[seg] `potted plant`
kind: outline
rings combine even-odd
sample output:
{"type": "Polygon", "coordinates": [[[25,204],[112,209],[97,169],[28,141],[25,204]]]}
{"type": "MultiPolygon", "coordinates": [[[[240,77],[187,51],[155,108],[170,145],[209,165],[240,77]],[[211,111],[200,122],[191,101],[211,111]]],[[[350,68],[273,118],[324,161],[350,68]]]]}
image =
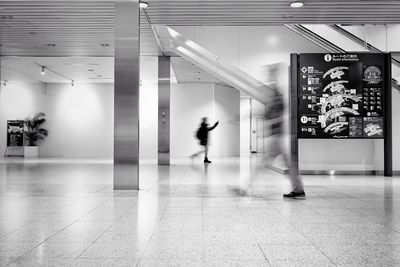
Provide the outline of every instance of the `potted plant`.
{"type": "Polygon", "coordinates": [[[46,121],[45,117],[45,113],[40,112],[36,114],[31,118],[26,118],[24,122],[24,134],[25,140],[24,153],[24,157],[33,158],[38,158],[38,142],[45,139],[48,135],[48,130],[41,127],[46,121]]]}

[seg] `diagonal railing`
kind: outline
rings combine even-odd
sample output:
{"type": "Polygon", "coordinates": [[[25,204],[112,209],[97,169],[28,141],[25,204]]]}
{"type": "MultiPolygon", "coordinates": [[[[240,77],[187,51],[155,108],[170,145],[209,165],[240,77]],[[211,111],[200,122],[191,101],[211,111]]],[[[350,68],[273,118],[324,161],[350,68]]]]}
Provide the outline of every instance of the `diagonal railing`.
{"type": "MultiPolygon", "coordinates": [[[[285,25],[285,27],[289,29],[324,49],[331,53],[343,53],[350,52],[334,44],[316,33],[301,25],[285,25]]],[[[365,42],[361,39],[349,32],[337,25],[328,25],[329,28],[332,29],[361,46],[365,46],[370,52],[375,53],[382,53],[382,51],[370,44],[365,42]]],[[[396,79],[392,78],[392,87],[396,89],[396,90],[400,92],[400,85],[396,79]]],[[[400,61],[396,60],[397,59],[392,58],[392,65],[396,68],[400,68],[400,61]]]]}
{"type": "Polygon", "coordinates": [[[245,72],[225,62],[220,58],[196,43],[186,38],[179,33],[167,26],[163,25],[153,25],[153,29],[160,46],[165,55],[178,55],[199,67],[210,74],[264,104],[268,104],[273,99],[272,94],[274,91],[270,86],[262,82],[245,72]]]}
{"type": "MultiPolygon", "coordinates": [[[[375,53],[382,53],[385,52],[381,50],[371,44],[367,42],[366,42],[357,36],[346,30],[340,26],[335,24],[332,24],[327,26],[331,27],[330,28],[338,32],[355,42],[361,45],[364,45],[370,52],[375,53]]],[[[392,58],[392,64],[400,68],[400,61],[394,58],[392,58]]]]}

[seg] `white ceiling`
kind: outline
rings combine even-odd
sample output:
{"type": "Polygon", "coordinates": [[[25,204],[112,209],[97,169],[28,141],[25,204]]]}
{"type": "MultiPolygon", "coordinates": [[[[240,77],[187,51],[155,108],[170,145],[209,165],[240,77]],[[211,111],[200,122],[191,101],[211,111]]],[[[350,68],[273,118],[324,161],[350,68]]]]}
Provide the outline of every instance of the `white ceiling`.
{"type": "Polygon", "coordinates": [[[77,57],[73,58],[59,57],[9,57],[1,59],[1,79],[11,81],[23,81],[27,82],[38,81],[46,83],[70,83],[72,79],[76,82],[89,83],[114,83],[114,57],[77,57]],[[45,66],[45,75],[41,75],[41,66],[45,66]]]}
{"type": "Polygon", "coordinates": [[[220,82],[220,80],[216,78],[212,75],[206,72],[202,69],[194,64],[180,57],[171,57],[171,64],[173,69],[176,76],[177,82],[182,83],[209,83],[220,82]]]}
{"type": "MultiPolygon", "coordinates": [[[[2,60],[2,79],[14,78],[39,80],[45,82],[66,82],[70,79],[80,82],[112,82],[114,46],[114,0],[0,0],[0,56],[22,56],[22,58],[2,60]],[[40,75],[40,67],[33,62],[53,69],[67,78],[48,71],[46,75],[40,75]],[[54,48],[47,44],[55,44],[54,48]]],[[[364,23],[369,24],[400,23],[400,1],[342,0],[304,0],[305,6],[299,9],[289,8],[290,0],[147,0],[149,7],[140,13],[141,32],[140,37],[141,56],[160,56],[161,52],[151,29],[151,24],[182,25],[233,25],[237,26],[256,25],[280,25],[294,23],[310,24],[317,23],[356,24],[364,23]]],[[[172,63],[177,80],[181,82],[215,82],[215,78],[180,58],[173,58],[172,63]]]]}
{"type": "MultiPolygon", "coordinates": [[[[1,79],[7,81],[30,82],[57,83],[69,83],[73,80],[77,83],[114,83],[114,57],[6,57],[1,60],[1,79]],[[42,66],[45,66],[45,75],[41,75],[42,66]]],[[[214,77],[193,64],[179,57],[171,57],[171,77],[173,81],[187,83],[220,83],[220,81],[214,77]]],[[[150,57],[141,57],[141,63],[144,67],[143,72],[143,82],[158,82],[151,78],[155,75],[145,75],[149,72],[153,73],[157,69],[147,69],[153,65],[145,62],[147,60],[153,61],[150,57]]]]}

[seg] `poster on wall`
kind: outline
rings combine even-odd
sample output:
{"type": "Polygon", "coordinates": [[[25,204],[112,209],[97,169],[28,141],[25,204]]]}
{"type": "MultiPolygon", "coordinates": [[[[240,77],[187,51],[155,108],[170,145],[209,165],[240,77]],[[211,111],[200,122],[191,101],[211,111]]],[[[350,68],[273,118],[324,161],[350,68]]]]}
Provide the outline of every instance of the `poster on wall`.
{"type": "Polygon", "coordinates": [[[8,120],[7,123],[7,146],[16,147],[22,147],[23,145],[24,125],[24,121],[22,120],[8,120]]]}
{"type": "Polygon", "coordinates": [[[298,70],[298,138],[370,138],[379,139],[384,137],[383,123],[385,94],[385,88],[392,85],[386,85],[385,70],[385,54],[348,53],[344,54],[300,54],[298,70]]]}

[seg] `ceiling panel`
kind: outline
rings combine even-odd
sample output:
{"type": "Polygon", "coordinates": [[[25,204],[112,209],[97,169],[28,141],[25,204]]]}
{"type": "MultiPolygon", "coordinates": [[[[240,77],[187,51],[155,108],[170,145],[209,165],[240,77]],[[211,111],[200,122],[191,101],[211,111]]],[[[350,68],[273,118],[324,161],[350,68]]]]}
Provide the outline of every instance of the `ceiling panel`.
{"type": "MultiPolygon", "coordinates": [[[[161,54],[148,21],[152,24],[179,25],[232,25],[236,26],[257,25],[309,24],[317,23],[358,24],[366,23],[371,24],[400,23],[400,1],[339,0],[306,0],[303,8],[289,8],[289,0],[152,0],[148,0],[149,6],[145,12],[141,12],[141,55],[149,55],[156,56],[161,54]]],[[[0,54],[5,55],[48,56],[113,56],[114,50],[114,0],[49,0],[45,1],[37,0],[1,0],[0,5],[0,54]]]]}
{"type": "Polygon", "coordinates": [[[201,1],[195,0],[151,0],[149,8],[147,10],[152,23],[156,24],[179,25],[267,25],[327,23],[331,24],[350,23],[400,23],[400,1],[396,0],[390,1],[348,0],[304,0],[305,6],[301,8],[291,8],[289,5],[291,1],[285,0],[205,0],[201,1]]]}
{"type": "Polygon", "coordinates": [[[220,82],[219,80],[210,74],[204,71],[200,68],[194,64],[180,57],[171,57],[171,64],[175,74],[177,82],[182,83],[209,83],[220,82]]]}
{"type": "Polygon", "coordinates": [[[205,71],[199,67],[181,57],[171,57],[171,63],[176,80],[179,83],[214,83],[218,84],[232,88],[233,87],[215,77],[211,74],[205,71]]]}
{"type": "MultiPolygon", "coordinates": [[[[2,55],[35,56],[114,56],[114,1],[0,1],[0,51],[2,55]]],[[[150,55],[154,56],[162,55],[147,19],[141,10],[140,25],[141,23],[140,46],[141,55],[146,56],[150,55]]]]}

